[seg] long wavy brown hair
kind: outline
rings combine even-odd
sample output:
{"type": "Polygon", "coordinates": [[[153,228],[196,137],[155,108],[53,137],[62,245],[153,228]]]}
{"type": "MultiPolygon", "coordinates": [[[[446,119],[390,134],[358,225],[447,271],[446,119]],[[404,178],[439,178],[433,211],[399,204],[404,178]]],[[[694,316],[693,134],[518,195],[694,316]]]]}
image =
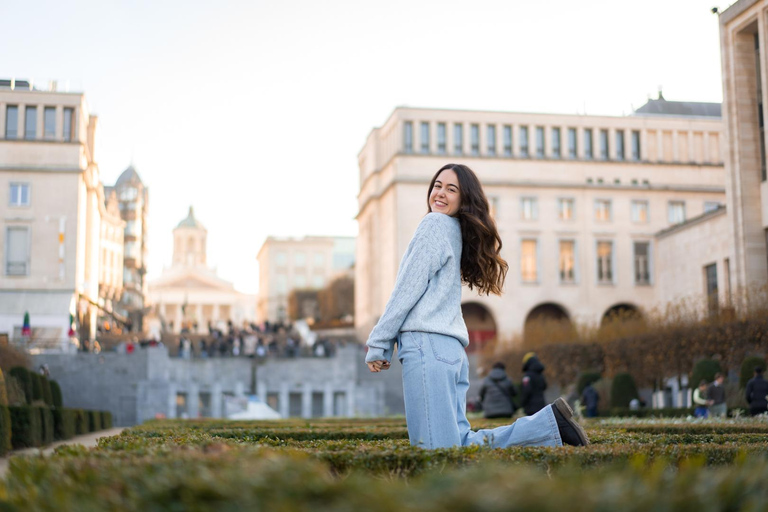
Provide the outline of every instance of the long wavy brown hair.
{"type": "Polygon", "coordinates": [[[493,219],[490,214],[489,204],[478,178],[470,168],[461,164],[447,164],[438,170],[432,179],[427,194],[427,206],[430,213],[429,197],[436,180],[442,171],[450,169],[454,171],[458,178],[460,190],[460,208],[456,215],[460,223],[463,242],[460,268],[463,283],[467,284],[470,289],[477,288],[480,294],[490,295],[491,293],[501,295],[509,264],[500,256],[502,242],[493,219]]]}

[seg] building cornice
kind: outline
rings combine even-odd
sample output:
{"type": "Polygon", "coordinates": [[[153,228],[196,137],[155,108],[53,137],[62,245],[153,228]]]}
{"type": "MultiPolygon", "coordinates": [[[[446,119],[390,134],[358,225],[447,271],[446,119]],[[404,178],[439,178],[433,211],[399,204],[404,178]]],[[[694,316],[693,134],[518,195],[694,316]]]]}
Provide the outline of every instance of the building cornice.
{"type": "Polygon", "coordinates": [[[658,238],[663,238],[693,226],[700,224],[718,216],[725,215],[726,211],[726,207],[722,204],[719,208],[692,218],[686,221],[658,232],[654,236],[658,238]]]}

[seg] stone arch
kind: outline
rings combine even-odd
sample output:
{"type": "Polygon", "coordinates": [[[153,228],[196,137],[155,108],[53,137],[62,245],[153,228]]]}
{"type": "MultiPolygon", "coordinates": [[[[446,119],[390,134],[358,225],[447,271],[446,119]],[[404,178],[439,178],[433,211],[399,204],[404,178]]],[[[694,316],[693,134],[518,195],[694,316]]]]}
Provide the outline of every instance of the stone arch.
{"type": "Polygon", "coordinates": [[[481,348],[488,342],[496,339],[497,333],[497,325],[494,317],[488,307],[478,302],[468,302],[461,305],[463,316],[469,336],[470,344],[468,348],[468,352],[474,352],[481,348]]]}
{"type": "Polygon", "coordinates": [[[576,331],[568,312],[563,306],[553,302],[547,302],[536,306],[527,314],[525,322],[523,336],[525,345],[531,347],[540,346],[543,344],[572,341],[576,336],[576,331]]]}
{"type": "Polygon", "coordinates": [[[607,309],[603,315],[601,321],[601,326],[611,322],[616,321],[626,322],[631,321],[633,322],[638,321],[642,322],[644,319],[642,312],[638,307],[630,303],[618,303],[607,309]]]}

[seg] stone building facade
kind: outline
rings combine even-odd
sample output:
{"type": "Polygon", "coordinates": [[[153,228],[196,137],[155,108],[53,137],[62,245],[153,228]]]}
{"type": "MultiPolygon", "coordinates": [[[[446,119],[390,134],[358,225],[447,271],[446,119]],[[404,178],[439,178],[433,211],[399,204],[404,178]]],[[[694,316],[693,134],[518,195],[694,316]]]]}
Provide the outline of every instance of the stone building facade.
{"type": "Polygon", "coordinates": [[[57,91],[53,86],[46,90],[35,89],[28,81],[0,79],[0,186],[5,198],[0,203],[0,235],[3,263],[0,279],[0,331],[35,350],[72,348],[78,337],[81,341],[94,340],[99,314],[111,309],[111,302],[120,297],[123,285],[114,277],[122,274],[122,239],[123,223],[105,196],[95,155],[97,117],[89,114],[84,94],[57,91]],[[19,337],[25,312],[29,312],[32,334],[27,340],[19,337]]]}
{"type": "Polygon", "coordinates": [[[384,124],[372,131],[359,155],[360,183],[358,220],[359,228],[355,283],[355,324],[363,340],[383,311],[395,280],[399,261],[420,219],[427,211],[427,187],[435,171],[448,162],[465,163],[480,176],[504,245],[501,253],[510,266],[503,297],[481,297],[465,288],[462,299],[464,317],[474,343],[495,337],[506,341],[522,331],[530,320],[543,318],[594,323],[615,311],[640,310],[657,305],[659,280],[656,264],[655,233],[716,208],[725,203],[724,146],[719,104],[666,101],[661,95],[629,116],[620,117],[404,108],[396,108],[384,124]]]}

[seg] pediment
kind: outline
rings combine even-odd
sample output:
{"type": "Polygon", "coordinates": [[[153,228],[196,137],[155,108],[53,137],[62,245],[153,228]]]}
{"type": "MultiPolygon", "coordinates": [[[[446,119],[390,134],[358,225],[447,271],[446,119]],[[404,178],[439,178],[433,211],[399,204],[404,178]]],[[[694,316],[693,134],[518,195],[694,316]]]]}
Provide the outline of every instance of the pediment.
{"type": "Polygon", "coordinates": [[[174,273],[170,273],[149,284],[151,290],[168,290],[173,289],[221,291],[232,292],[233,288],[232,284],[214,275],[198,273],[193,271],[192,272],[174,273]]]}

